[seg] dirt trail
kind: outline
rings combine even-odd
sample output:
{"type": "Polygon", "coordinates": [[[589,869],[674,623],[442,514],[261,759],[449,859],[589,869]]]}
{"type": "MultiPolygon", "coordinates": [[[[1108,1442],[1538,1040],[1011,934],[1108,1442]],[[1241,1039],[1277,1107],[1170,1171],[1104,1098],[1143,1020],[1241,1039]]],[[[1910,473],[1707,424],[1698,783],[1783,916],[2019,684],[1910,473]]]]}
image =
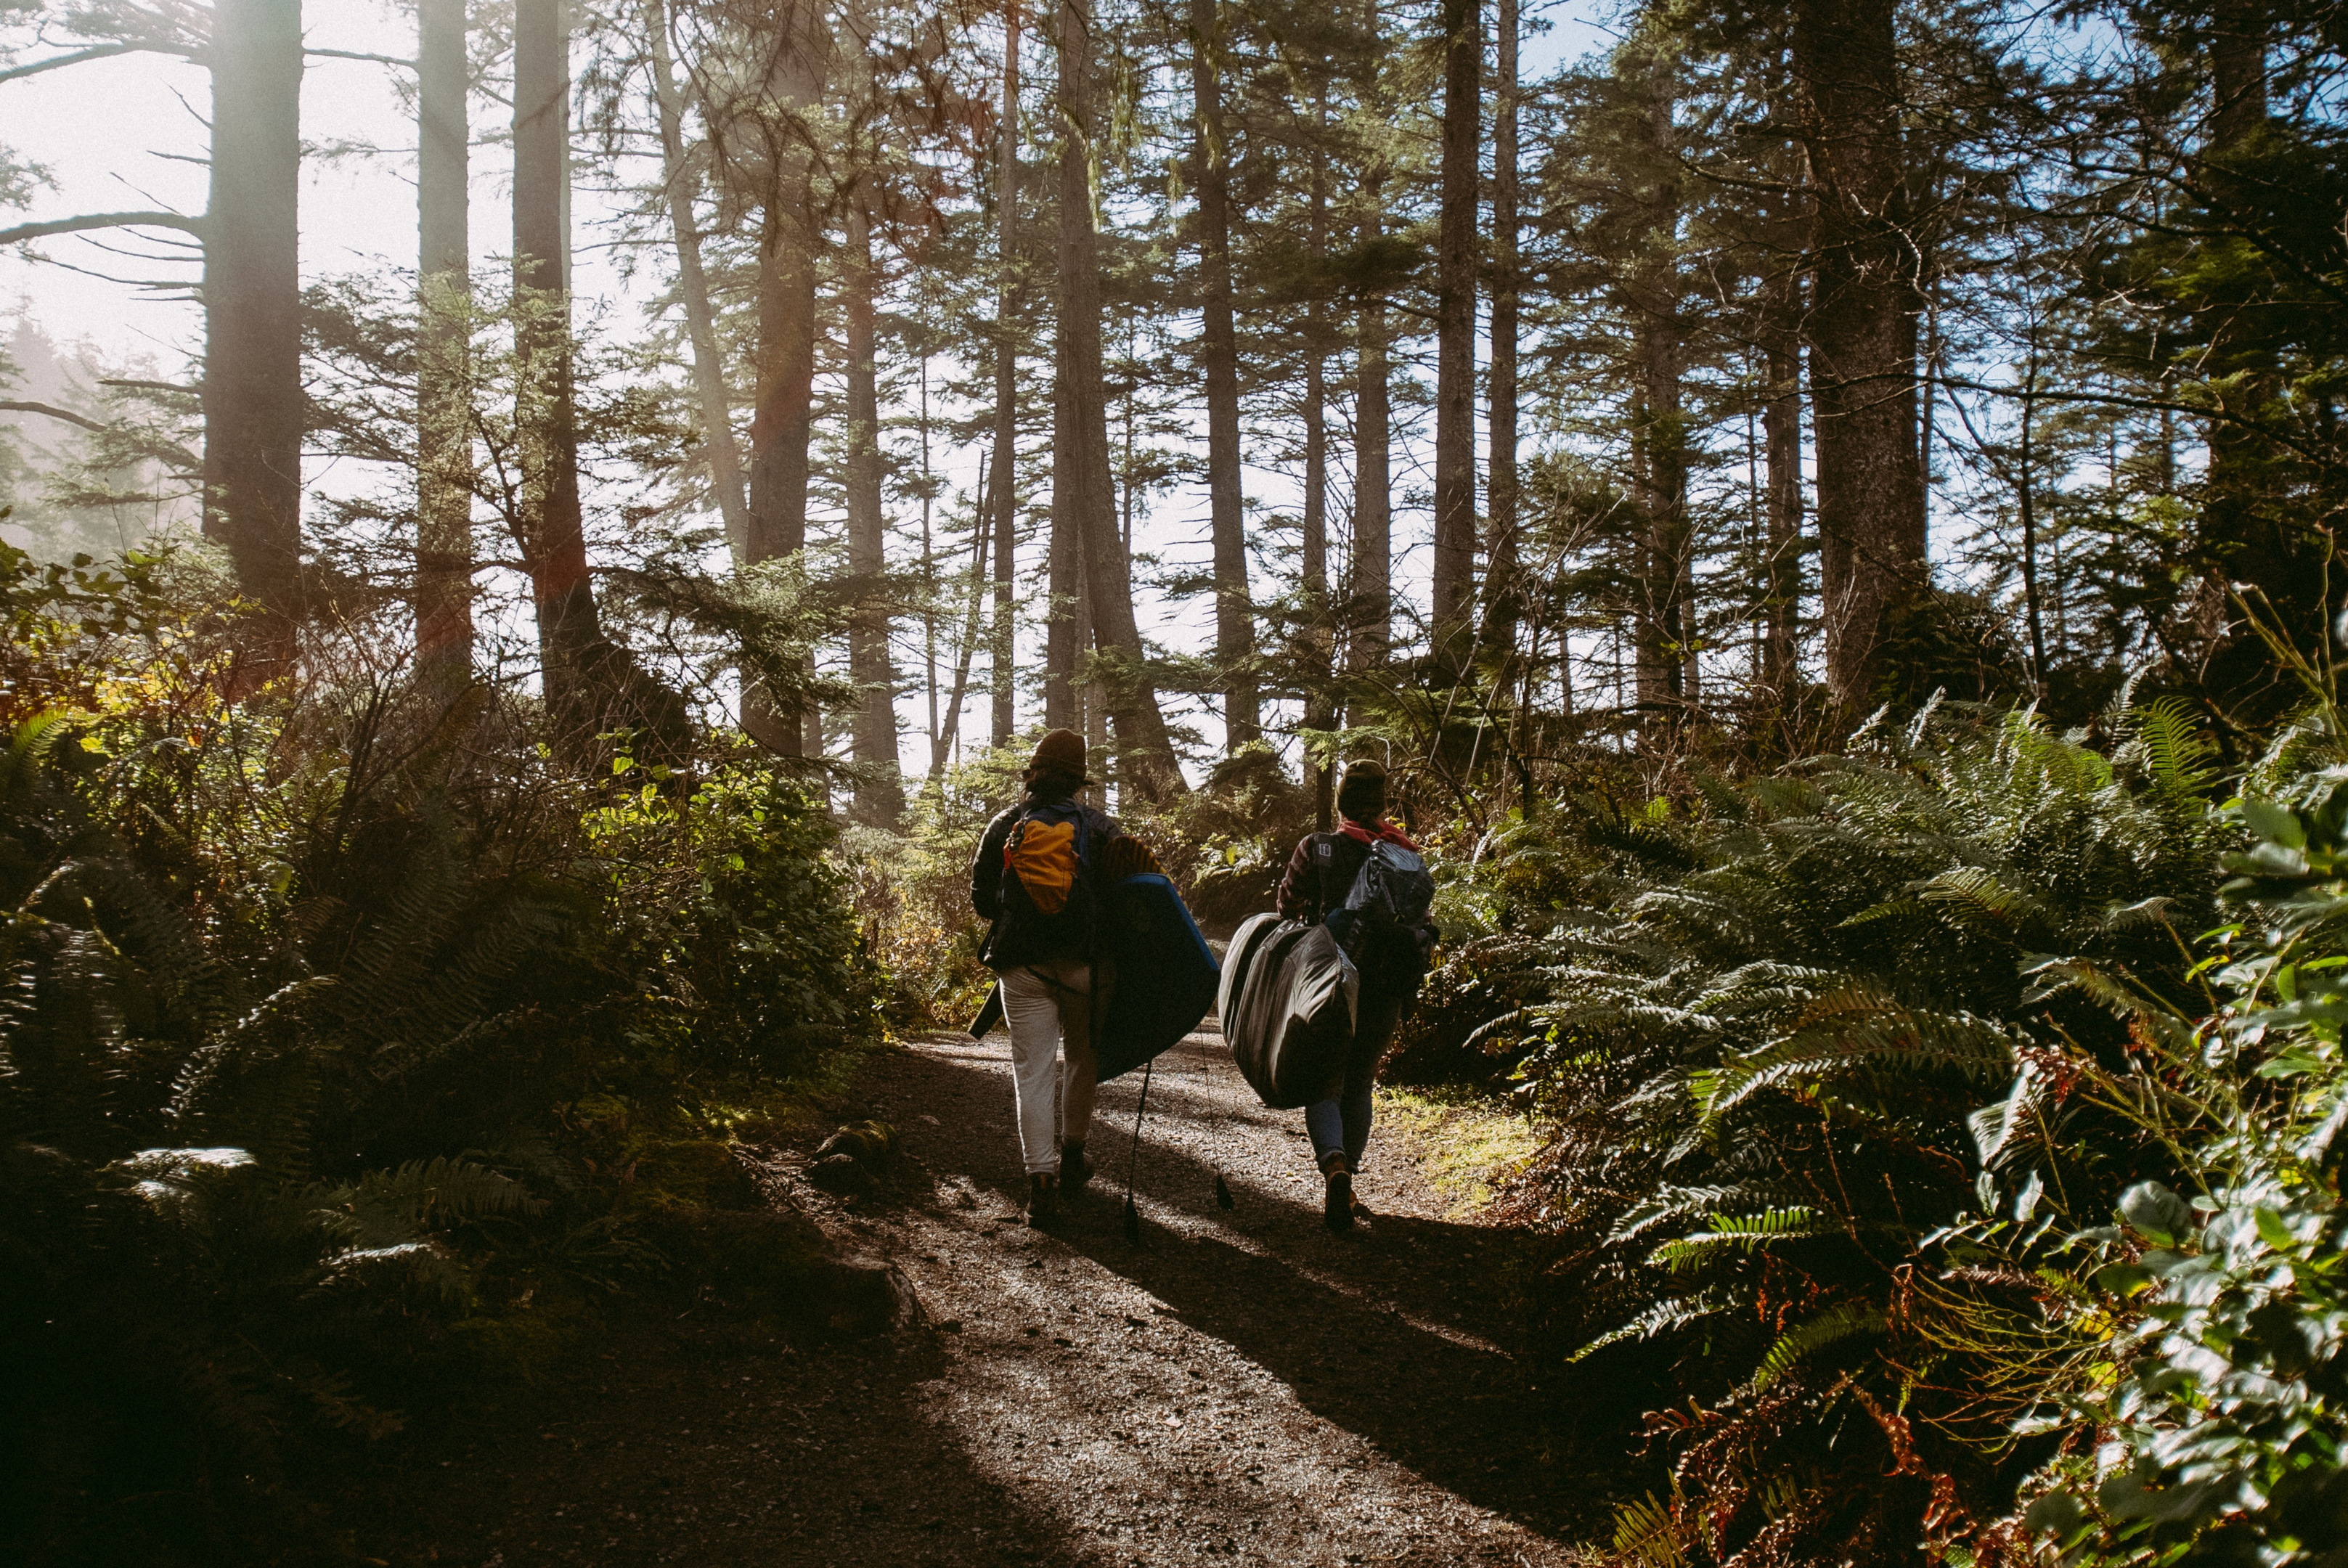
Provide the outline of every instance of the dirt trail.
{"type": "Polygon", "coordinates": [[[533,1444],[489,1444],[442,1471],[450,1481],[402,1532],[419,1559],[479,1563],[1159,1564],[1212,1558],[1287,1564],[1570,1563],[1495,1330],[1493,1306],[1476,1291],[1492,1232],[1454,1220],[1395,1140],[1374,1137],[1361,1191],[1379,1216],[1371,1230],[1341,1239],[1324,1233],[1300,1115],[1262,1111],[1211,1032],[1194,1036],[1158,1062],[1136,1182],[1146,1245],[1125,1240],[1118,1208],[1141,1074],[1105,1086],[1093,1146],[1103,1168],[1095,1191],[1044,1235],[1018,1224],[1019,1173],[1005,1040],[940,1037],[870,1057],[856,1092],[901,1131],[907,1166],[893,1188],[843,1207],[796,1183],[792,1194],[839,1236],[897,1262],[918,1292],[928,1325],[860,1346],[774,1357],[684,1329],[647,1355],[634,1349],[546,1419],[533,1444]],[[1237,1200],[1227,1213],[1212,1198],[1219,1172],[1237,1200]]]}

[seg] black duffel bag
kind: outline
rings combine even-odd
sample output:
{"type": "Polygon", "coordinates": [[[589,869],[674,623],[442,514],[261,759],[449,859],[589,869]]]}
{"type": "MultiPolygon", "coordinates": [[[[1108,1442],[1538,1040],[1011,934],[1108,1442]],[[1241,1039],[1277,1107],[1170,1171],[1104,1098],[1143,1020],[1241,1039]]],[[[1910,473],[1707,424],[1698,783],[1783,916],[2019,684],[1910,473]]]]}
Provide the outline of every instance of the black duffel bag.
{"type": "Polygon", "coordinates": [[[1335,1096],[1341,1090],[1354,1036],[1360,986],[1359,972],[1325,927],[1285,921],[1268,912],[1250,918],[1235,932],[1224,957],[1219,995],[1220,1025],[1242,1074],[1268,1109],[1295,1109],[1335,1096]]]}

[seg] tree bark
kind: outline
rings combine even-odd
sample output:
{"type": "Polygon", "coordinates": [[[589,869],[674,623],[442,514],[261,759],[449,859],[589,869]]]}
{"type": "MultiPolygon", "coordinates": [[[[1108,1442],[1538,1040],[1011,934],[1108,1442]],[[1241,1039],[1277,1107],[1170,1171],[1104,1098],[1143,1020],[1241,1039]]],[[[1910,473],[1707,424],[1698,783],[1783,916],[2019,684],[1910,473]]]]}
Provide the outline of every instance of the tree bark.
{"type": "Polygon", "coordinates": [[[519,548],[532,585],[546,695],[559,723],[575,742],[583,726],[600,727],[589,670],[604,646],[586,552],[577,466],[569,303],[568,169],[569,30],[562,0],[518,0],[515,14],[513,236],[520,407],[518,417],[522,492],[519,548]]]}
{"type": "MultiPolygon", "coordinates": [[[[1305,330],[1306,372],[1303,405],[1304,482],[1301,579],[1304,627],[1310,651],[1303,722],[1306,729],[1323,731],[1334,728],[1334,635],[1328,572],[1326,382],[1327,329],[1324,303],[1317,295],[1308,302],[1305,330]]],[[[1307,244],[1316,267],[1325,260],[1328,237],[1327,165],[1327,94],[1325,83],[1316,84],[1307,244]]],[[[1306,753],[1304,780],[1314,793],[1317,830],[1330,830],[1334,807],[1334,764],[1306,753]]]]}
{"type": "MultiPolygon", "coordinates": [[[[764,185],[757,273],[758,343],[750,445],[746,563],[797,558],[805,548],[816,358],[817,256],[821,220],[816,210],[811,151],[798,119],[820,100],[831,36],[798,5],[783,10],[784,26],[770,38],[775,99],[757,128],[765,139],[760,159],[764,185]]],[[[821,756],[824,749],[821,712],[779,714],[755,689],[743,695],[743,728],[768,750],[784,756],[821,756]]]]}
{"type": "Polygon", "coordinates": [[[291,668],[295,626],[304,610],[301,555],[303,400],[298,260],[299,103],[303,70],[301,0],[219,0],[213,12],[211,163],[203,284],[207,342],[204,387],[203,532],[227,548],[240,588],[265,610],[255,654],[269,671],[291,668]]]}
{"type": "MultiPolygon", "coordinates": [[[[1490,337],[1488,390],[1488,425],[1487,554],[1482,641],[1504,660],[1513,652],[1522,600],[1519,557],[1519,248],[1518,94],[1519,0],[1498,0],[1497,21],[1490,337]]],[[[1496,690],[1509,690],[1510,681],[1496,681],[1496,690]]]]}
{"type": "Polygon", "coordinates": [[[1092,453],[1084,427],[1101,397],[1089,120],[1092,61],[1088,15],[1082,4],[1062,0],[1058,19],[1060,136],[1058,166],[1058,325],[1056,336],[1051,523],[1047,554],[1044,723],[1048,729],[1077,729],[1083,723],[1076,681],[1089,630],[1083,617],[1086,509],[1093,502],[1092,484],[1086,471],[1092,453]],[[1080,364],[1081,339],[1089,332],[1094,344],[1090,373],[1080,364]]]}
{"type": "MultiPolygon", "coordinates": [[[[1086,377],[1073,365],[1075,329],[1066,318],[1071,297],[1081,291],[1066,273],[1070,253],[1067,232],[1075,220],[1067,208],[1066,153],[1063,154],[1060,306],[1063,318],[1055,345],[1055,384],[1050,535],[1047,548],[1044,722],[1048,729],[1076,729],[1083,723],[1076,682],[1088,634],[1084,597],[1086,508],[1091,503],[1091,488],[1085,472],[1089,456],[1083,431],[1087,400],[1099,398],[1099,376],[1086,377]]],[[[1076,199],[1088,207],[1089,194],[1080,190],[1076,199]]]]}
{"type": "Polygon", "coordinates": [[[450,686],[469,675],[473,649],[472,459],[469,292],[468,64],[464,0],[420,0],[418,67],[420,333],[417,383],[417,518],[416,610],[418,666],[429,681],[450,686]]]}
{"type": "MultiPolygon", "coordinates": [[[[1356,324],[1356,357],[1354,488],[1350,579],[1346,595],[1347,665],[1350,671],[1367,671],[1386,662],[1392,638],[1392,567],[1390,475],[1391,411],[1387,310],[1380,297],[1365,298],[1356,324]]],[[[1365,181],[1366,214],[1363,224],[1365,243],[1381,237],[1382,180],[1365,181]]]]}
{"type": "Polygon", "coordinates": [[[997,173],[998,225],[994,366],[995,415],[989,507],[994,530],[994,620],[992,648],[992,741],[997,748],[1010,745],[1015,730],[1014,597],[1017,409],[1016,370],[1017,229],[1021,16],[1018,0],[1006,6],[1003,94],[997,173]]]}
{"type": "Polygon", "coordinates": [[[1059,328],[1055,425],[1073,437],[1055,456],[1055,518],[1057,535],[1065,487],[1070,524],[1084,529],[1084,554],[1105,670],[1102,679],[1116,733],[1119,794],[1155,804],[1187,793],[1148,671],[1134,610],[1128,558],[1118,534],[1108,460],[1100,323],[1100,288],[1090,181],[1093,121],[1091,26],[1086,0],[1061,0],[1058,26],[1063,147],[1060,163],[1059,328]]]}
{"type": "MultiPolygon", "coordinates": [[[[700,233],[694,208],[694,179],[683,136],[683,97],[674,78],[668,39],[669,17],[665,0],[645,0],[644,22],[651,50],[652,73],[663,148],[664,192],[678,262],[679,283],[692,350],[694,384],[702,416],[704,446],[712,485],[733,559],[746,562],[750,528],[739,450],[731,422],[731,405],[703,261],[700,233]]],[[[458,0],[431,0],[438,4],[456,4],[458,0]]]]}
{"type": "Polygon", "coordinates": [[[1851,709],[1869,706],[1882,671],[1882,643],[1893,622],[1920,596],[1928,577],[1923,489],[1917,439],[1918,324],[1921,308],[1913,247],[1905,234],[1898,66],[1893,30],[1896,0],[1797,0],[1794,19],[1794,54],[1813,183],[1814,297],[1806,321],[1812,395],[1827,675],[1837,698],[1851,709]]]}
{"type": "MultiPolygon", "coordinates": [[[[2217,583],[2241,582],[2256,587],[2298,638],[2307,630],[2293,610],[2315,605],[2323,547],[2312,548],[2295,519],[2281,517],[2260,492],[2271,483],[2260,471],[2271,448],[2261,438],[2222,419],[2208,423],[2208,465],[2200,529],[2215,597],[2222,597],[2217,583]]],[[[2260,220],[2258,183],[2240,180],[2232,165],[2269,122],[2268,43],[2272,26],[2266,0],[2219,0],[2212,21],[2209,64],[2212,107],[2197,179],[2222,227],[2246,228],[2260,220]]],[[[2243,342],[2244,335],[2229,318],[2213,330],[2208,356],[2216,374],[2249,370],[2250,375],[2225,397],[2230,412],[2254,410],[2275,396],[2278,384],[2271,359],[2243,342]]],[[[2239,637],[2233,658],[2220,657],[2217,680],[2230,686],[2267,659],[2263,647],[2255,637],[2239,637]]],[[[2223,625],[2231,607],[2220,602],[2207,620],[2223,625]]]]}
{"type": "Polygon", "coordinates": [[[905,804],[899,754],[890,621],[880,590],[886,566],[882,455],[880,443],[875,326],[878,278],[872,256],[869,200],[859,190],[847,209],[847,415],[846,447],[849,569],[860,600],[850,626],[850,676],[860,695],[852,739],[853,755],[862,771],[855,787],[852,810],[859,822],[893,831],[901,822],[905,804]]]}
{"type": "Polygon", "coordinates": [[[1635,347],[1638,384],[1633,435],[1637,486],[1644,533],[1641,547],[1638,599],[1633,610],[1637,698],[1645,723],[1667,723],[1690,693],[1685,678],[1690,642],[1686,586],[1690,564],[1680,346],[1675,317],[1653,305],[1641,314],[1635,347]]]}
{"type": "Polygon", "coordinates": [[[1456,676],[1465,661],[1464,641],[1473,596],[1476,537],[1474,430],[1477,237],[1481,133],[1480,94],[1482,47],[1480,0],[1442,0],[1445,60],[1437,279],[1437,376],[1435,445],[1435,524],[1432,571],[1433,654],[1437,669],[1456,676]]]}
{"type": "Polygon", "coordinates": [[[1637,493],[1643,527],[1633,637],[1637,694],[1644,726],[1651,729],[1670,723],[1689,697],[1694,641],[1687,592],[1692,576],[1692,531],[1689,525],[1683,385],[1683,285],[1677,244],[1681,214],[1679,151],[1673,128],[1675,60],[1659,54],[1645,64],[1647,100],[1640,178],[1653,192],[1641,201],[1641,248],[1626,291],[1635,322],[1633,447],[1637,493]]]}
{"type": "Polygon", "coordinates": [[[1191,0],[1189,14],[1194,123],[1192,175],[1196,190],[1201,320],[1200,361],[1208,417],[1208,474],[1216,606],[1217,662],[1224,683],[1227,755],[1261,739],[1260,708],[1254,662],[1254,619],[1249,590],[1241,486],[1241,409],[1232,291],[1229,166],[1219,64],[1220,14],[1218,0],[1191,0]]]}
{"type": "Polygon", "coordinates": [[[1761,327],[1768,389],[1763,410],[1766,501],[1766,553],[1764,568],[1765,612],[1762,675],[1764,687],[1780,702],[1787,698],[1797,671],[1803,514],[1799,322],[1801,318],[1801,275],[1788,258],[1783,272],[1772,284],[1761,327]]]}
{"type": "Polygon", "coordinates": [[[2210,49],[2213,107],[2209,141],[2212,150],[2222,153],[2236,150],[2267,124],[2270,111],[2267,63],[2269,36],[2272,26],[2267,0],[2217,0],[2210,49]]]}

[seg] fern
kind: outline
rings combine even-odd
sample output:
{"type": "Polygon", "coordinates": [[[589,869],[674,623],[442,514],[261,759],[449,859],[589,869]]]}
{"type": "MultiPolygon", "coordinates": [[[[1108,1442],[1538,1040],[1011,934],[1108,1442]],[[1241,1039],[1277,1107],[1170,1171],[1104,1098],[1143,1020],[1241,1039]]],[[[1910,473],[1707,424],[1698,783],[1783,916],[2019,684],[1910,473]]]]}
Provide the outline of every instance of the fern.
{"type": "Polygon", "coordinates": [[[1676,1497],[1669,1503],[1651,1495],[1617,1505],[1612,1542],[1616,1559],[1645,1568],[1684,1568],[1689,1560],[1677,1515],[1676,1497]]]}
{"type": "Polygon", "coordinates": [[[1709,1228],[1663,1244],[1650,1254],[1648,1261],[1677,1270],[1700,1265],[1722,1250],[1748,1252],[1782,1241],[1842,1234],[1839,1226],[1821,1223],[1820,1214],[1809,1207],[1797,1205],[1748,1215],[1713,1215],[1708,1218],[1709,1228]]]}
{"type": "Polygon", "coordinates": [[[1870,1304],[1846,1303],[1800,1323],[1776,1339],[1754,1373],[1752,1382],[1756,1390],[1766,1389],[1820,1349],[1855,1337],[1883,1334],[1888,1327],[1883,1314],[1870,1304]]]}
{"type": "Polygon", "coordinates": [[[305,1199],[323,1225],[361,1248],[381,1248],[413,1243],[431,1228],[489,1216],[527,1214],[544,1207],[521,1184],[474,1162],[440,1157],[427,1161],[411,1161],[391,1171],[369,1172],[355,1182],[330,1187],[313,1187],[305,1199]]]}
{"type": "Polygon", "coordinates": [[[1667,1299],[1653,1305],[1636,1317],[1581,1346],[1567,1357],[1568,1364],[1578,1362],[1610,1346],[1629,1341],[1645,1340],[1727,1310],[1730,1302],[1725,1292],[1709,1288],[1696,1296],[1667,1299]]]}

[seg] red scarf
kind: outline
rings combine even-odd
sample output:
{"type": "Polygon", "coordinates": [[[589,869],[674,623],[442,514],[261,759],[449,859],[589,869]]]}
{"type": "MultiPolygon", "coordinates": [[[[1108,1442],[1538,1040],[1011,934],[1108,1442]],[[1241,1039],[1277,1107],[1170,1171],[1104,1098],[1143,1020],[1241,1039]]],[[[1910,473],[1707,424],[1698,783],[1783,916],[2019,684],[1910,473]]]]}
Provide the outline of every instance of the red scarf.
{"type": "Polygon", "coordinates": [[[1395,844],[1415,854],[1420,853],[1418,846],[1391,822],[1382,816],[1374,824],[1366,826],[1350,818],[1344,819],[1339,826],[1343,835],[1365,845],[1380,841],[1395,844]]]}

